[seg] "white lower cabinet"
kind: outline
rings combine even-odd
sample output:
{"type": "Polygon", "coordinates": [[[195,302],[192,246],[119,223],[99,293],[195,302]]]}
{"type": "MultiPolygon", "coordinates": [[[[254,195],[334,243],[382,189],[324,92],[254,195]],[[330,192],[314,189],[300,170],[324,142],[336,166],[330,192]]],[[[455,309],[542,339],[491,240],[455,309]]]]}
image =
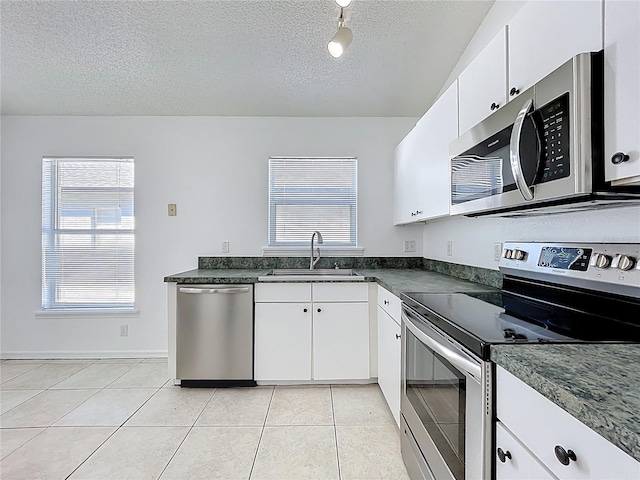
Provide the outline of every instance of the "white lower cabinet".
{"type": "Polygon", "coordinates": [[[368,283],[302,283],[255,284],[255,341],[254,372],[255,380],[265,382],[323,380],[321,381],[370,379],[368,283]],[[323,301],[313,301],[316,297],[323,301]]]}
{"type": "Polygon", "coordinates": [[[398,427],[400,423],[401,367],[401,326],[380,306],[378,306],[378,383],[398,427]]]}
{"type": "MultiPolygon", "coordinates": [[[[595,479],[636,480],[640,478],[640,463],[558,406],[498,365],[496,385],[497,401],[497,418],[533,456],[559,479],[595,479]]],[[[505,476],[497,478],[518,478],[505,476]]],[[[501,463],[498,458],[495,463],[501,463]]]]}
{"type": "Polygon", "coordinates": [[[378,349],[378,383],[391,412],[398,426],[400,425],[401,368],[401,300],[395,295],[379,285],[377,291],[378,349]]]}
{"type": "Polygon", "coordinates": [[[332,303],[322,302],[313,304],[313,379],[318,380],[335,380],[366,379],[370,378],[369,367],[369,311],[367,303],[332,303]]]}
{"type": "Polygon", "coordinates": [[[312,380],[312,369],[310,352],[312,347],[312,325],[311,303],[255,303],[255,331],[254,376],[257,381],[279,381],[312,380]]]}
{"type": "Polygon", "coordinates": [[[505,428],[501,422],[497,422],[496,429],[496,480],[531,480],[554,479],[555,477],[542,465],[538,459],[534,456],[513,436],[505,428]]]}

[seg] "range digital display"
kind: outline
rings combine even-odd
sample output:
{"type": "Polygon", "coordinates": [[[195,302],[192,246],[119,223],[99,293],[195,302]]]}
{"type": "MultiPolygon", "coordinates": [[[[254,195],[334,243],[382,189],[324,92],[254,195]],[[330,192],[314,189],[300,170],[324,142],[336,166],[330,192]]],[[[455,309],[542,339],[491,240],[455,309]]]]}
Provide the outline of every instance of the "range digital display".
{"type": "Polygon", "coordinates": [[[589,261],[593,249],[574,248],[556,247],[548,246],[550,247],[543,247],[538,262],[538,266],[566,270],[586,271],[588,267],[589,261]]]}

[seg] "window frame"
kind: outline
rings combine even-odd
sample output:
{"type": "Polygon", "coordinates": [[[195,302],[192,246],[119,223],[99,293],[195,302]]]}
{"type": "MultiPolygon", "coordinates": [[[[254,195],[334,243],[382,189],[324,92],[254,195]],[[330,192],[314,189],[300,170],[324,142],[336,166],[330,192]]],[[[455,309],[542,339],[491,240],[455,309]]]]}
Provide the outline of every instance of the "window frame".
{"type": "MultiPolygon", "coordinates": [[[[352,178],[352,186],[348,188],[349,194],[354,200],[350,207],[349,218],[350,222],[349,235],[349,242],[333,242],[325,240],[321,247],[325,248],[346,249],[358,249],[358,227],[357,223],[358,207],[358,162],[355,156],[308,157],[296,156],[270,156],[268,167],[268,207],[269,211],[268,220],[268,250],[277,249],[283,249],[309,246],[309,241],[294,241],[280,242],[276,241],[277,224],[275,205],[339,205],[334,198],[328,199],[319,199],[299,200],[294,203],[287,202],[281,194],[275,199],[271,196],[274,190],[273,183],[274,172],[272,168],[272,160],[347,160],[353,162],[354,174],[352,178]]],[[[345,191],[345,187],[330,187],[321,189],[313,187],[286,187],[282,189],[274,189],[281,192],[287,190],[302,193],[316,191],[324,192],[345,191]]],[[[318,227],[321,232],[322,228],[318,227]]]]}
{"type": "MultiPolygon", "coordinates": [[[[136,313],[135,307],[135,164],[134,157],[126,156],[109,157],[105,156],[96,157],[92,156],[75,157],[71,156],[42,156],[41,203],[42,210],[41,283],[41,304],[42,312],[55,315],[55,312],[76,312],[93,313],[116,311],[136,313]],[[56,300],[56,293],[58,285],[59,276],[55,275],[47,276],[46,272],[53,270],[47,263],[47,257],[53,255],[56,239],[60,235],[91,235],[93,244],[100,235],[132,235],[133,247],[131,266],[133,287],[133,300],[129,302],[80,303],[60,302],[56,300]],[[118,192],[125,191],[131,193],[131,216],[134,221],[134,228],[97,228],[95,214],[92,217],[92,224],[95,228],[86,229],[76,228],[60,228],[61,219],[59,214],[60,194],[58,175],[59,163],[62,160],[82,162],[95,161],[130,163],[134,166],[134,176],[133,187],[103,187],[104,190],[109,190],[118,192]],[[55,165],[51,167],[50,183],[47,187],[49,196],[49,211],[45,213],[45,183],[44,170],[46,161],[55,161],[55,165]],[[46,240],[52,243],[45,247],[46,240]]],[[[70,187],[70,190],[89,191],[93,187],[70,187]]],[[[92,207],[86,207],[88,211],[92,207]]]]}

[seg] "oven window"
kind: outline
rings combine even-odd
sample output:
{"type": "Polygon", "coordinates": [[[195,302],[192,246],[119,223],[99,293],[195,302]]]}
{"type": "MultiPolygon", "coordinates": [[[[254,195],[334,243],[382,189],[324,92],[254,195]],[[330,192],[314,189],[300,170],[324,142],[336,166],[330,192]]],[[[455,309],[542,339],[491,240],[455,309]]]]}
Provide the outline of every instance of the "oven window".
{"type": "Polygon", "coordinates": [[[407,329],[406,354],[406,395],[426,430],[456,479],[464,480],[466,377],[446,360],[419,341],[411,332],[407,329]]]}

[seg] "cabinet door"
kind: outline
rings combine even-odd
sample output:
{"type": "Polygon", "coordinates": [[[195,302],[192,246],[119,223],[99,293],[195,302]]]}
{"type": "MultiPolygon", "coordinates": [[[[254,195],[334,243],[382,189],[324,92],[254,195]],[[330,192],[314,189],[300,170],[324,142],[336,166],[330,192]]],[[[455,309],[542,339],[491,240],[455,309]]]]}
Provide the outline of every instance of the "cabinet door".
{"type": "Polygon", "coordinates": [[[449,215],[450,190],[449,143],[458,137],[458,120],[457,79],[430,108],[411,131],[395,149],[395,225],[421,221],[449,215]]]}
{"type": "Polygon", "coordinates": [[[398,426],[400,424],[401,364],[401,328],[385,311],[381,306],[377,306],[378,318],[378,383],[383,394],[398,426]]]}
{"type": "Polygon", "coordinates": [[[458,112],[457,81],[455,81],[432,106],[419,122],[417,126],[419,133],[418,151],[419,155],[416,159],[414,174],[417,182],[418,210],[417,220],[420,221],[449,215],[450,197],[450,178],[449,145],[458,135],[458,112]]]}
{"type": "Polygon", "coordinates": [[[640,1],[606,1],[605,6],[605,135],[605,175],[607,181],[613,181],[614,185],[627,184],[640,185],[640,55],[638,51],[640,43],[640,1]],[[611,160],[615,152],[621,152],[629,156],[628,161],[615,165],[611,160]]]}
{"type": "Polygon", "coordinates": [[[310,303],[255,303],[255,350],[254,371],[255,379],[259,381],[288,380],[311,380],[311,322],[312,316],[310,303]]]}
{"type": "Polygon", "coordinates": [[[496,458],[495,462],[496,466],[496,480],[530,480],[555,479],[542,465],[537,458],[530,453],[521,443],[506,430],[501,422],[497,422],[496,427],[496,450],[495,454],[496,458]],[[501,451],[502,455],[497,454],[499,448],[501,451]]]}
{"type": "Polygon", "coordinates": [[[377,287],[378,305],[395,320],[396,323],[400,324],[401,320],[401,299],[383,287],[379,285],[377,287]]]}
{"type": "Polygon", "coordinates": [[[321,303],[313,303],[313,379],[318,380],[338,380],[369,379],[369,324],[368,303],[321,303]]]}
{"type": "Polygon", "coordinates": [[[553,1],[528,1],[512,19],[508,26],[509,89],[515,88],[522,92],[577,54],[585,52],[598,51],[603,48],[602,37],[602,2],[595,0],[577,1],[555,0],[553,1]]]}
{"type": "Polygon", "coordinates": [[[397,225],[409,223],[415,221],[415,215],[417,210],[416,199],[417,192],[416,187],[416,179],[414,169],[414,165],[417,154],[417,141],[418,135],[414,127],[398,145],[394,152],[394,223],[397,225]]]}
{"type": "Polygon", "coordinates": [[[502,368],[498,366],[496,391],[497,397],[497,417],[556,477],[564,479],[614,479],[619,480],[640,478],[640,463],[545,397],[502,368]],[[573,451],[576,459],[564,466],[555,455],[556,446],[573,451]]]}
{"type": "Polygon", "coordinates": [[[506,26],[483,50],[458,77],[459,99],[459,130],[461,134],[477,124],[507,102],[507,31],[506,26]]]}

